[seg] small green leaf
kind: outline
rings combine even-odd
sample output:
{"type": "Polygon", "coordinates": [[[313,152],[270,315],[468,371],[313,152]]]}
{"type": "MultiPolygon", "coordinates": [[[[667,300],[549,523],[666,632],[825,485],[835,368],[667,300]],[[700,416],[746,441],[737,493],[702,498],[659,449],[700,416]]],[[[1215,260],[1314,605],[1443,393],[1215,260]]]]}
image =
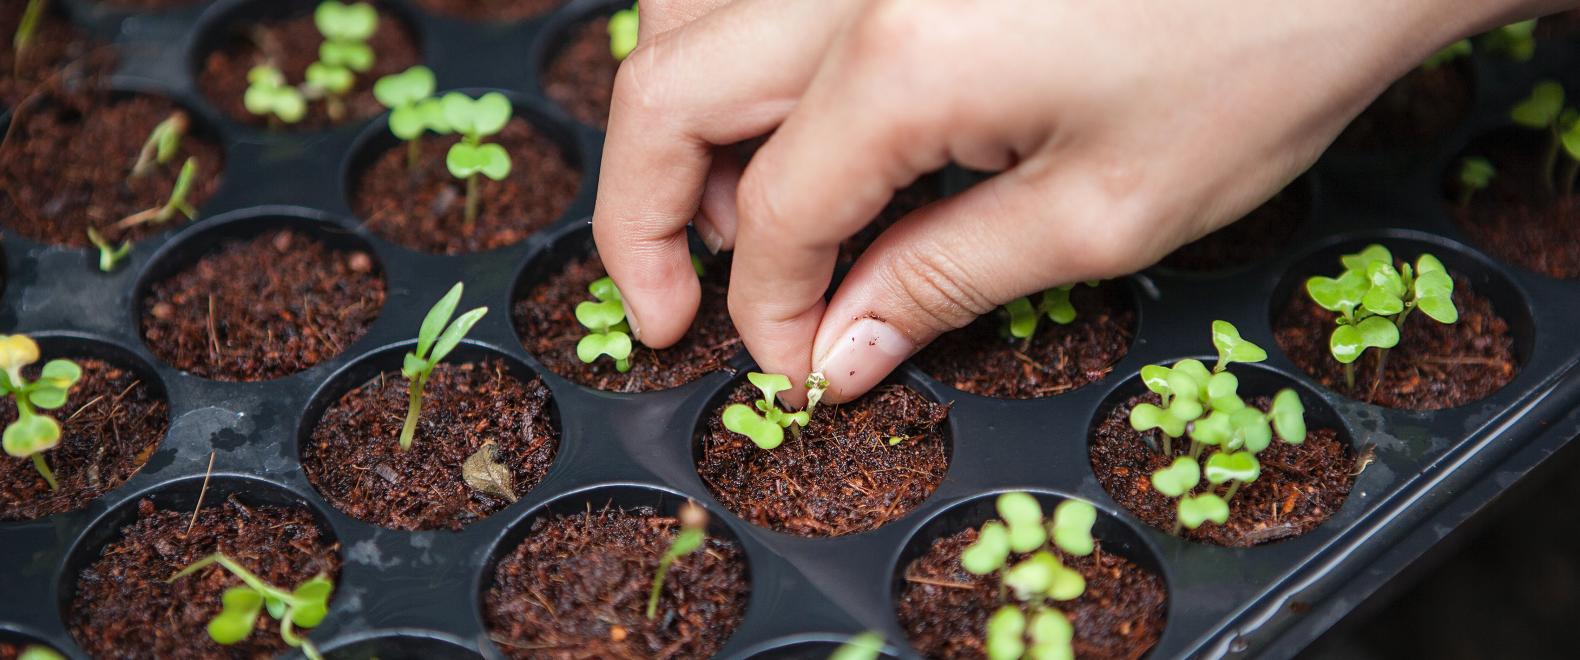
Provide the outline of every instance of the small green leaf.
{"type": "Polygon", "coordinates": [[[1026,659],[1031,660],[1076,660],[1073,645],[1073,627],[1063,613],[1053,608],[1041,608],[1033,615],[1030,632],[1033,643],[1026,651],[1026,659]]]}
{"type": "Polygon", "coordinates": [[[439,98],[427,98],[419,101],[415,104],[416,109],[427,129],[439,135],[451,135],[454,131],[445,118],[442,103],[439,98]]]}
{"type": "Polygon", "coordinates": [[[42,382],[35,383],[32,390],[25,396],[37,408],[48,410],[58,409],[66,403],[68,396],[68,390],[64,388],[54,387],[42,382]]]}
{"type": "Polygon", "coordinates": [[[1297,393],[1291,389],[1283,389],[1275,395],[1269,413],[1274,429],[1283,441],[1290,444],[1301,444],[1306,437],[1307,429],[1304,418],[1305,409],[1297,393]]]}
{"type": "Polygon", "coordinates": [[[217,643],[224,645],[235,644],[247,638],[251,634],[264,601],[263,596],[255,590],[245,586],[236,586],[227,589],[221,596],[223,608],[220,614],[210,621],[207,628],[210,637],[217,643]]]}
{"type": "Polygon", "coordinates": [[[742,404],[732,404],[723,411],[722,422],[726,429],[745,436],[752,440],[760,449],[771,450],[782,444],[784,437],[784,429],[776,423],[770,421],[759,415],[749,406],[742,404]]]}
{"type": "Polygon", "coordinates": [[[1447,46],[1430,56],[1421,64],[1421,68],[1428,70],[1435,69],[1458,58],[1471,56],[1473,47],[1469,39],[1462,39],[1447,46]]]}
{"type": "Polygon", "coordinates": [[[314,13],[314,22],[320,33],[331,40],[365,41],[374,34],[378,26],[378,14],[370,4],[363,2],[347,5],[335,0],[327,0],[318,5],[314,13]]]}
{"type": "Polygon", "coordinates": [[[1002,522],[994,520],[984,524],[976,541],[966,547],[962,552],[960,560],[963,569],[975,575],[985,575],[998,570],[1003,567],[1010,552],[1008,531],[1002,522]]]}
{"type": "Polygon", "coordinates": [[[585,336],[579,340],[576,348],[578,359],[585,363],[590,364],[596,361],[600,356],[607,355],[616,360],[627,360],[633,348],[633,344],[628,334],[618,331],[611,331],[607,333],[595,333],[585,336]]]}
{"type": "Polygon", "coordinates": [[[1234,435],[1234,440],[1224,447],[1231,450],[1242,448],[1257,454],[1271,444],[1272,432],[1268,424],[1266,416],[1256,409],[1247,407],[1230,414],[1229,419],[1234,435]]]}
{"type": "Polygon", "coordinates": [[[429,350],[454,314],[464,291],[464,283],[458,281],[429,311],[425,316],[420,326],[416,354],[421,357],[429,356],[429,350]]]}
{"type": "Polygon", "coordinates": [[[1371,287],[1362,299],[1362,307],[1369,313],[1384,316],[1392,316],[1404,310],[1404,302],[1400,296],[1389,291],[1382,287],[1371,287]]]}
{"type": "Polygon", "coordinates": [[[1212,339],[1218,353],[1218,361],[1213,371],[1221,371],[1232,363],[1251,363],[1260,362],[1268,358],[1265,350],[1242,338],[1236,327],[1226,321],[1218,320],[1212,323],[1212,339]]]}
{"type": "Polygon", "coordinates": [[[430,369],[433,364],[419,357],[414,353],[408,352],[403,357],[402,375],[408,379],[416,379],[418,375],[430,369]]]}
{"type": "Polygon", "coordinates": [[[1185,455],[1174,459],[1169,467],[1158,470],[1151,475],[1151,482],[1155,490],[1169,497],[1179,497],[1192,490],[1200,483],[1200,467],[1196,460],[1185,455]]]}
{"type": "Polygon", "coordinates": [[[416,104],[406,104],[393,107],[388,119],[391,133],[401,140],[409,141],[420,137],[426,127],[425,120],[416,104]]]}
{"type": "Polygon", "coordinates": [[[621,293],[613,281],[611,277],[604,277],[590,283],[588,288],[590,294],[600,301],[618,301],[623,300],[621,293]]]}
{"type": "Polygon", "coordinates": [[[1078,314],[1071,301],[1072,284],[1044,291],[1039,308],[1049,319],[1058,324],[1065,325],[1074,321],[1078,314]]]}
{"type": "Polygon", "coordinates": [[[412,106],[419,101],[431,97],[435,91],[436,79],[432,70],[425,66],[416,65],[400,73],[387,75],[377,80],[373,87],[373,95],[385,107],[393,109],[402,106],[412,106]]]}
{"type": "Polygon", "coordinates": [[[777,394],[788,390],[792,387],[789,377],[781,374],[767,374],[756,372],[749,372],[746,379],[763,394],[762,401],[769,406],[775,405],[777,394]]]}
{"type": "Polygon", "coordinates": [[[1451,298],[1447,296],[1434,296],[1417,299],[1417,305],[1422,312],[1440,323],[1449,324],[1457,323],[1458,317],[1458,311],[1451,298]]]}
{"type": "Polygon", "coordinates": [[[1139,371],[1143,382],[1149,390],[1157,394],[1167,396],[1172,394],[1172,390],[1168,384],[1168,377],[1171,372],[1169,368],[1158,365],[1146,365],[1139,371]]]}
{"type": "Polygon", "coordinates": [[[441,361],[458,346],[465,336],[472,328],[488,311],[486,307],[481,307],[466,312],[452,322],[440,336],[436,342],[428,358],[430,362],[437,363],[441,361]]]}
{"type": "Polygon", "coordinates": [[[585,301],[578,304],[575,309],[575,316],[580,324],[590,330],[601,332],[614,327],[626,320],[623,304],[618,299],[602,302],[585,301]]]}
{"type": "Polygon", "coordinates": [[[1230,414],[1216,411],[1206,417],[1195,421],[1189,428],[1190,437],[1198,443],[1209,446],[1223,446],[1228,444],[1233,436],[1233,429],[1229,421],[1230,414]]]}
{"type": "Polygon", "coordinates": [[[996,501],[996,509],[1008,528],[1010,549],[1016,552],[1028,552],[1042,546],[1047,539],[1042,510],[1036,498],[1025,492],[1013,492],[1000,495],[996,501]]]}
{"type": "Polygon", "coordinates": [[[1095,547],[1095,542],[1091,533],[1097,517],[1095,506],[1080,500],[1066,499],[1056,506],[1050,528],[1051,535],[1054,542],[1061,550],[1074,556],[1086,556],[1092,553],[1095,547]]]}
{"type": "Polygon", "coordinates": [[[1240,451],[1232,453],[1217,452],[1208,458],[1204,472],[1210,484],[1219,485],[1232,481],[1247,483],[1253,482],[1260,474],[1260,465],[1252,451],[1240,451]]]}
{"type": "Polygon", "coordinates": [[[1339,325],[1330,336],[1330,351],[1337,361],[1347,364],[1355,361],[1368,348],[1391,348],[1397,345],[1400,337],[1397,327],[1388,319],[1381,317],[1369,317],[1354,325],[1339,325]]]}
{"type": "Polygon", "coordinates": [[[1184,421],[1170,415],[1164,410],[1152,404],[1142,403],[1132,409],[1129,419],[1132,428],[1140,432],[1145,432],[1156,428],[1169,437],[1179,437],[1185,434],[1186,425],[1184,421]]]}
{"type": "Polygon", "coordinates": [[[307,67],[306,74],[307,84],[335,95],[342,95],[349,91],[354,83],[354,75],[350,69],[344,67],[328,65],[321,62],[314,62],[307,67]]]}
{"type": "Polygon", "coordinates": [[[16,660],[67,660],[64,656],[50,648],[40,645],[31,645],[22,649],[21,653],[17,656],[16,660]]]}
{"type": "Polygon", "coordinates": [[[877,632],[868,631],[850,638],[830,655],[828,660],[877,660],[881,655],[884,642],[883,637],[877,632]]]}
{"type": "Polygon", "coordinates": [[[1357,253],[1340,256],[1340,260],[1346,270],[1357,271],[1363,275],[1367,272],[1369,265],[1375,262],[1390,264],[1394,262],[1391,252],[1383,246],[1378,244],[1370,244],[1357,253]]]}
{"type": "Polygon", "coordinates": [[[1004,605],[994,612],[988,620],[985,638],[985,652],[990,660],[1018,660],[1025,653],[1025,639],[1026,619],[1024,613],[1015,605],[1004,605]]]}
{"type": "MultiPolygon", "coordinates": [[[[1211,373],[1203,363],[1195,359],[1184,359],[1175,363],[1172,370],[1189,378],[1195,383],[1197,392],[1204,388],[1210,379],[1211,373]]],[[[1199,399],[1199,394],[1189,394],[1181,389],[1178,393],[1190,396],[1199,399]]]]}
{"type": "Polygon", "coordinates": [[[1237,378],[1234,374],[1227,372],[1215,373],[1207,382],[1208,401],[1215,401],[1222,398],[1233,397],[1238,400],[1237,391],[1239,383],[1237,378]]]}
{"type": "Polygon", "coordinates": [[[1004,309],[1009,316],[1009,332],[1012,337],[1019,339],[1027,339],[1034,334],[1040,319],[1028,298],[1022,297],[1010,301],[1004,305],[1004,309]]]}
{"type": "Polygon", "coordinates": [[[501,131],[511,118],[513,110],[513,106],[507,97],[498,92],[489,92],[478,98],[473,108],[473,119],[472,128],[478,137],[493,135],[501,131]]]}
{"type": "Polygon", "coordinates": [[[1055,560],[1052,583],[1046,592],[1047,596],[1053,599],[1063,601],[1073,600],[1080,597],[1085,592],[1086,584],[1084,577],[1077,571],[1069,568],[1055,560]]]}
{"type": "Polygon", "coordinates": [[[1534,129],[1546,129],[1556,121],[1563,107],[1565,93],[1561,84],[1551,80],[1545,80],[1535,84],[1530,95],[1515,106],[1510,112],[1510,118],[1519,125],[1534,129]]]}
{"type": "Polygon", "coordinates": [[[1213,522],[1221,525],[1226,523],[1229,515],[1228,504],[1219,496],[1212,493],[1204,493],[1197,495],[1183,498],[1179,501],[1178,510],[1178,519],[1183,526],[1190,529],[1196,529],[1206,522],[1213,522]]]}
{"type": "Polygon", "coordinates": [[[1005,571],[1002,577],[1003,584],[1010,589],[1018,600],[1029,601],[1044,595],[1053,587],[1056,572],[1061,567],[1059,561],[1048,551],[1039,551],[1005,571]]]}
{"type": "MultiPolygon", "coordinates": [[[[1465,157],[1460,162],[1460,168],[1458,176],[1460,183],[1466,188],[1472,190],[1481,190],[1487,188],[1495,177],[1496,171],[1493,165],[1488,159],[1480,157],[1465,157]]],[[[1418,266],[1417,271],[1421,272],[1418,266]]]]}
{"type": "Polygon", "coordinates": [[[616,61],[623,61],[636,47],[638,43],[639,25],[639,9],[634,3],[631,8],[615,12],[608,20],[607,29],[610,41],[610,52],[616,61]]]}
{"type": "Polygon", "coordinates": [[[319,55],[320,62],[327,65],[345,68],[358,73],[364,73],[370,70],[375,62],[375,54],[372,48],[367,43],[359,41],[335,40],[327,40],[320,44],[319,55]]]}
{"type": "Polygon", "coordinates": [[[0,444],[6,453],[17,458],[25,458],[57,447],[61,432],[61,428],[58,422],[49,416],[34,414],[23,416],[6,427],[0,439],[0,444]]]}
{"type": "Polygon", "coordinates": [[[1369,287],[1363,272],[1351,270],[1344,273],[1338,278],[1330,278],[1319,276],[1309,278],[1306,283],[1307,292],[1313,301],[1326,310],[1348,315],[1360,304],[1369,287]]]}

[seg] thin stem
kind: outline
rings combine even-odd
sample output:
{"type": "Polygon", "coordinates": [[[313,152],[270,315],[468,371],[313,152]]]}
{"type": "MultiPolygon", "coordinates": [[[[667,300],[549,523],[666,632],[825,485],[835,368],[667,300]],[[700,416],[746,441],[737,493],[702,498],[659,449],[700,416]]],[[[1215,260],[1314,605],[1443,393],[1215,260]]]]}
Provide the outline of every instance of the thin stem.
{"type": "Polygon", "coordinates": [[[1201,452],[1204,446],[1193,439],[1191,442],[1190,453],[1192,460],[1198,460],[1201,452]]]}
{"type": "Polygon", "coordinates": [[[43,476],[52,491],[58,490],[58,484],[54,474],[48,465],[42,453],[36,453],[31,456],[34,466],[41,476],[43,476]]]}
{"type": "Polygon", "coordinates": [[[309,640],[295,633],[292,623],[292,616],[296,607],[291,607],[286,611],[285,615],[281,620],[281,637],[289,646],[301,648],[304,654],[311,660],[323,660],[316,648],[309,640]]]}
{"type": "Polygon", "coordinates": [[[1460,187],[1460,192],[1458,200],[1458,207],[1461,209],[1468,209],[1477,189],[1469,185],[1462,184],[1460,187]]]}
{"type": "Polygon", "coordinates": [[[1181,522],[1178,517],[1178,514],[1176,514],[1176,518],[1171,534],[1174,536],[1180,536],[1183,526],[1181,522]]]}
{"type": "Polygon", "coordinates": [[[1165,457],[1171,456],[1173,455],[1172,448],[1172,438],[1166,433],[1161,433],[1163,440],[1162,446],[1165,457]]]}
{"type": "Polygon", "coordinates": [[[1232,480],[1230,484],[1229,488],[1223,498],[1225,501],[1232,499],[1237,492],[1242,482],[1238,480],[1232,480]]]}
{"type": "Polygon", "coordinates": [[[409,173],[413,173],[417,170],[420,159],[420,145],[417,139],[407,140],[407,168],[409,173]]]}
{"type": "Polygon", "coordinates": [[[329,94],[326,98],[327,111],[330,119],[337,122],[343,119],[345,115],[345,102],[337,95],[333,94],[329,94]]]}
{"type": "Polygon", "coordinates": [[[1353,391],[1355,387],[1355,367],[1354,362],[1345,363],[1345,373],[1346,389],[1349,391],[1353,391]]]}
{"type": "Polygon", "coordinates": [[[469,234],[474,230],[479,204],[479,183],[478,176],[475,172],[467,178],[467,189],[464,222],[462,229],[463,233],[469,234]]]}
{"type": "Polygon", "coordinates": [[[409,389],[409,404],[408,411],[400,437],[400,447],[402,451],[409,449],[413,441],[417,422],[421,412],[423,391],[431,372],[431,368],[421,373],[413,380],[409,389]]]}
{"type": "Polygon", "coordinates": [[[1555,193],[1554,178],[1557,160],[1561,144],[1561,137],[1556,120],[1550,127],[1551,139],[1543,158],[1542,177],[1543,188],[1550,194],[1555,193]]]}
{"type": "Polygon", "coordinates": [[[658,603],[663,583],[667,575],[667,572],[674,559],[671,555],[667,554],[662,557],[656,573],[655,579],[652,585],[650,592],[646,613],[647,618],[651,620],[655,618],[657,613],[658,603]]]}

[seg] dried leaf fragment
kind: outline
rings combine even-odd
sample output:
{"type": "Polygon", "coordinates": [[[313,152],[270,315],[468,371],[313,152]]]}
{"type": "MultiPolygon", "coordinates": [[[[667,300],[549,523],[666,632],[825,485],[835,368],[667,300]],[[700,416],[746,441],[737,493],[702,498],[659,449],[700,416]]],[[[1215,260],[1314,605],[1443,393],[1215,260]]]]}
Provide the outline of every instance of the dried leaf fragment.
{"type": "Polygon", "coordinates": [[[465,460],[462,467],[463,478],[468,487],[481,492],[505,498],[513,503],[519,499],[513,490],[513,475],[511,469],[499,461],[497,454],[497,446],[491,442],[487,442],[465,460]]]}

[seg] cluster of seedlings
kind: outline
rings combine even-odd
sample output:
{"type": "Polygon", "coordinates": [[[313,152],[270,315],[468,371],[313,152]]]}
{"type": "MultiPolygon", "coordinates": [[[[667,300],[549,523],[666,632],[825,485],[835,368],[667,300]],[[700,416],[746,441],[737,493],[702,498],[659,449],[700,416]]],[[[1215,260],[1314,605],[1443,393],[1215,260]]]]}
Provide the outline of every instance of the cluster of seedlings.
{"type": "Polygon", "coordinates": [[[334,0],[325,0],[314,9],[313,20],[323,38],[318,50],[318,59],[306,68],[303,83],[293,85],[275,64],[266,62],[253,67],[246,75],[249,85],[245,93],[244,104],[248,112],[268,119],[271,125],[299,123],[307,114],[309,102],[323,102],[331,120],[340,121],[346,117],[346,96],[354,87],[357,75],[372,70],[377,55],[368,43],[378,28],[378,14],[371,4],[363,2],[348,5],[334,0]]]}
{"type": "Polygon", "coordinates": [[[419,141],[425,132],[441,135],[459,135],[462,139],[449,148],[445,161],[448,172],[466,184],[466,201],[461,232],[471,233],[475,225],[481,203],[480,176],[499,182],[512,172],[511,158],[502,145],[483,141],[501,132],[512,117],[513,107],[508,98],[497,92],[489,92],[475,99],[455,91],[434,98],[435,78],[431,70],[419,65],[400,73],[381,78],[374,84],[374,93],[379,102],[391,110],[388,122],[391,133],[407,143],[407,167],[409,172],[418,168],[420,155],[419,141]]]}

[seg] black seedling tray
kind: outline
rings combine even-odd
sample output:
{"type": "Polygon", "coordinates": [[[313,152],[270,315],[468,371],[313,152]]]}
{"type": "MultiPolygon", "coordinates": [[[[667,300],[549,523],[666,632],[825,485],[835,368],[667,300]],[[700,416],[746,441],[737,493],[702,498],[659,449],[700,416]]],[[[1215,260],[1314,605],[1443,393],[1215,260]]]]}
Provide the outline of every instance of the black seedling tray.
{"type": "Polygon", "coordinates": [[[723,509],[697,476],[693,453],[700,422],[734,383],[735,374],[720,372],[675,390],[627,396],[588,390],[546,371],[523,349],[509,318],[514,295],[547,269],[590,248],[588,225],[603,137],[597,130],[577,124],[543,94],[536,74],[570,27],[587,16],[629,4],[622,0],[574,0],[543,20],[489,26],[425,15],[401,0],[385,3],[407,20],[442,89],[499,89],[584,172],[580,194],[559,222],[519,245],[453,258],[410,251],[366,232],[351,209],[349,175],[392,142],[380,118],[322,133],[272,133],[228,120],[196,91],[193,72],[216,26],[233,17],[306,6],[307,1],[233,0],[156,15],[97,10],[90,0],[64,2],[81,26],[123,47],[116,88],[162,94],[184,105],[227,152],[223,184],[198,221],[139,243],[117,273],[100,274],[89,250],[48,247],[5,232],[0,329],[37,336],[46,348],[107,357],[137,371],[169,397],[170,433],[138,474],[83,510],[26,523],[0,523],[0,635],[37,640],[82,657],[64,623],[77,573],[148,497],[177,508],[193,506],[212,450],[217,452],[209,504],[235,491],[255,501],[293,502],[313,510],[341,548],[344,564],[328,619],[311,635],[327,650],[381,658],[498,656],[484,629],[481,604],[493,562],[512,548],[542,510],[580,510],[586,503],[652,504],[671,511],[689,497],[713,512],[714,533],[738,540],[747,557],[751,587],[745,618],[718,657],[822,657],[849,634],[880,630],[901,657],[911,657],[893,608],[902,570],[931,540],[981,523],[996,493],[1020,489],[1096,502],[1104,546],[1160,573],[1169,588],[1167,627],[1151,657],[1293,654],[1557,448],[1580,434],[1580,340],[1580,281],[1557,281],[1497,262],[1466,244],[1440,203],[1442,174],[1468,140],[1502,124],[1502,113],[1541,73],[1574,70],[1575,44],[1545,43],[1528,66],[1474,57],[1478,99],[1471,118],[1437,145],[1410,153],[1327,157],[1303,182],[1312,188],[1311,212],[1288,252],[1232,272],[1200,276],[1153,269],[1129,280],[1139,318],[1134,346],[1105,379],[1064,395],[1032,401],[993,400],[955,391],[907,364],[894,378],[937,400],[955,402],[948,419],[951,465],[938,491],[905,518],[870,532],[834,539],[800,538],[756,527],[723,509]],[[1375,446],[1375,460],[1358,478],[1347,502],[1329,521],[1304,536],[1261,547],[1232,549],[1183,541],[1138,522],[1100,487],[1088,462],[1088,431],[1110,403],[1136,390],[1139,368],[1210,351],[1208,323],[1219,318],[1234,321],[1247,338],[1270,350],[1268,362],[1239,370],[1249,390],[1287,384],[1298,388],[1315,421],[1341,430],[1358,450],[1375,446]],[[467,284],[463,307],[486,303],[492,310],[452,360],[499,356],[522,373],[541,375],[553,393],[563,436],[547,477],[512,506],[461,531],[386,531],[330,508],[301,472],[298,450],[324,406],[373,373],[397,365],[427,309],[457,279],[467,284]],[[1306,275],[1335,270],[1337,255],[1374,240],[1407,255],[1428,248],[1491,300],[1511,325],[1521,370],[1512,383],[1479,403],[1418,414],[1361,404],[1323,389],[1279,352],[1270,327],[1274,313],[1306,275]],[[195,259],[218,240],[287,224],[369,251],[387,280],[388,300],[367,334],[335,358],[292,376],[261,383],[216,382],[188,375],[158,361],[140,339],[140,300],[150,283],[195,259]]]}

